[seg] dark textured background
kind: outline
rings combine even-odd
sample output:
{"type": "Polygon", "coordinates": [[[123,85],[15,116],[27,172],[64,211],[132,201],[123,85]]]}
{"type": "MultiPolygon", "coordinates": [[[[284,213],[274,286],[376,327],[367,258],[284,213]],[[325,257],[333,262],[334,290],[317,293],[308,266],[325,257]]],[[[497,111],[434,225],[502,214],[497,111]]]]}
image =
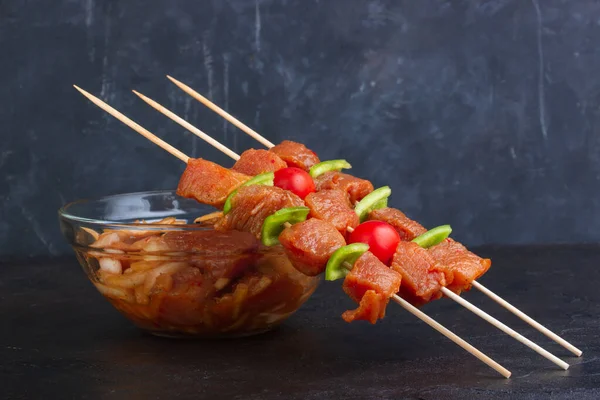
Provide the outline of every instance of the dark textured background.
{"type": "Polygon", "coordinates": [[[96,108],[70,86],[75,83],[94,93],[189,154],[231,165],[230,161],[141,102],[129,90],[134,88],[152,97],[239,152],[257,144],[170,84],[163,76],[169,73],[196,88],[275,142],[287,138],[305,142],[324,159],[345,157],[355,166],[353,173],[370,178],[377,185],[390,184],[394,191],[392,203],[428,226],[451,223],[457,238],[469,244],[596,241],[600,239],[600,184],[599,98],[600,94],[600,2],[590,0],[418,1],[255,1],[233,0],[157,2],[80,0],[42,1],[1,0],[0,5],[0,201],[0,258],[13,258],[70,252],[58,230],[56,211],[66,201],[128,191],[174,188],[184,165],[96,108]]]}

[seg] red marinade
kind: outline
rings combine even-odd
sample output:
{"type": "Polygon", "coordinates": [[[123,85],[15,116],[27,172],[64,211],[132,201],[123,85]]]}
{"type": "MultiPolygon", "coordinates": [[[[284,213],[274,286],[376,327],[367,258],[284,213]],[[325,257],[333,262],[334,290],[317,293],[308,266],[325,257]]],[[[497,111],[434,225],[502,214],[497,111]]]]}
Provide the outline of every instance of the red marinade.
{"type": "Polygon", "coordinates": [[[281,246],[264,247],[251,233],[233,231],[219,232],[211,230],[177,231],[157,231],[150,236],[139,235],[139,240],[131,242],[139,231],[120,231],[124,234],[116,237],[114,232],[104,232],[94,243],[92,250],[78,250],[79,257],[86,260],[86,269],[99,291],[119,310],[140,327],[158,334],[202,336],[241,335],[264,330],[279,323],[300,307],[315,289],[318,280],[300,273],[291,265],[281,246]],[[115,248],[128,249],[118,253],[106,252],[115,248]],[[118,237],[125,237],[127,243],[117,244],[118,237]]]}

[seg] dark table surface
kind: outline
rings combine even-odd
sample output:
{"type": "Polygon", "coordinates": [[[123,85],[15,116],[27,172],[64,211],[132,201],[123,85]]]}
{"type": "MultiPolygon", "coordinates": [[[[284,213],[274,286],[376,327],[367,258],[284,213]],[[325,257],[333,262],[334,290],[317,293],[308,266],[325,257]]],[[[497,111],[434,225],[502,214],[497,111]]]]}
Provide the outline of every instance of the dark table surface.
{"type": "Polygon", "coordinates": [[[306,305],[277,330],[252,338],[216,341],[194,341],[157,338],[141,333],[111,307],[96,291],[81,271],[74,259],[3,264],[0,273],[0,314],[3,318],[0,334],[0,389],[3,398],[118,399],[183,398],[206,399],[317,399],[334,398],[357,399],[600,399],[600,346],[597,339],[600,313],[600,246],[578,246],[488,247],[479,249],[479,254],[492,257],[494,265],[481,282],[583,350],[584,355],[578,359],[476,291],[465,294],[466,298],[571,364],[571,369],[564,371],[448,299],[428,304],[423,310],[513,372],[512,379],[505,379],[395,304],[390,304],[386,319],[374,326],[364,323],[345,324],[339,316],[351,304],[336,283],[323,283],[306,305]]]}

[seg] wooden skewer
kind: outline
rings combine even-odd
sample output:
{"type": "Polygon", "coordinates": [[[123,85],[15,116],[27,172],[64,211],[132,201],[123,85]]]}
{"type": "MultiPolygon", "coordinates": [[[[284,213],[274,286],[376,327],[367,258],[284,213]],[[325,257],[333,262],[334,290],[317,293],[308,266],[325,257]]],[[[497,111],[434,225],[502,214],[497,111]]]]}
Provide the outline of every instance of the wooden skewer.
{"type": "Polygon", "coordinates": [[[567,341],[545,327],[509,303],[477,281],[473,281],[472,285],[479,290],[502,306],[545,335],[573,353],[578,357],[582,355],[582,351],[567,341]]]}
{"type": "Polygon", "coordinates": [[[168,75],[167,78],[189,95],[203,104],[215,112],[250,136],[257,140],[268,148],[274,147],[274,144],[227,112],[188,86],[168,75]]]}
{"type": "Polygon", "coordinates": [[[538,353],[547,359],[553,362],[565,370],[569,369],[569,364],[549,352],[525,337],[521,335],[498,320],[472,304],[445,287],[442,287],[441,290],[446,296],[452,299],[491,324],[538,353]]]}
{"type": "Polygon", "coordinates": [[[146,138],[182,161],[187,164],[190,157],[153,134],[141,126],[118,111],[101,100],[75,85],[73,85],[78,91],[99,107],[146,138]]]}
{"type": "Polygon", "coordinates": [[[189,123],[166,108],[155,101],[140,93],[134,90],[132,91],[134,93],[147,103],[157,110],[204,140],[236,161],[239,160],[240,156],[199,129],[189,123]]]}
{"type": "Polygon", "coordinates": [[[418,309],[399,296],[395,294],[390,298],[395,302],[401,306],[406,310],[455,343],[487,365],[495,370],[506,378],[511,377],[511,372],[470,344],[418,309]]]}
{"type": "MultiPolygon", "coordinates": [[[[473,280],[473,285],[479,290],[505,308],[551,339],[558,343],[576,355],[581,357],[582,351],[573,345],[534,320],[512,305],[482,285],[473,280]]],[[[247,126],[242,123],[212,102],[192,89],[188,86],[180,82],[169,76],[167,76],[169,79],[188,94],[219,114],[225,119],[235,125],[243,131],[257,140],[269,148],[275,146],[271,142],[247,126]]]]}

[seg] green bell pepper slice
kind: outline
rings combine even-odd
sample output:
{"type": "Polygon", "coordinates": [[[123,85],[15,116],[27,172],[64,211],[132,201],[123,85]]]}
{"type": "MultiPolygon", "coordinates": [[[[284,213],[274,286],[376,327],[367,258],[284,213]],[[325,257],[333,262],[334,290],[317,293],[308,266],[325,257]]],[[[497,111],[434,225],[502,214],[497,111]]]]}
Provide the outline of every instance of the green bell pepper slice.
{"type": "Polygon", "coordinates": [[[388,203],[388,199],[387,197],[383,199],[374,204],[369,211],[387,207],[388,203]]]}
{"type": "Polygon", "coordinates": [[[270,215],[264,220],[261,231],[261,241],[264,245],[269,246],[275,245],[279,243],[278,237],[285,228],[285,223],[293,224],[301,222],[306,220],[310,210],[308,207],[291,207],[287,208],[283,208],[270,215]]]}
{"type": "Polygon", "coordinates": [[[331,171],[338,171],[342,169],[348,169],[352,168],[351,164],[346,161],[347,160],[339,159],[337,160],[330,160],[321,162],[314,165],[309,169],[309,173],[312,178],[315,178],[325,173],[331,171]]]}
{"type": "Polygon", "coordinates": [[[424,248],[428,248],[436,245],[440,243],[448,237],[452,231],[450,225],[442,225],[429,230],[411,241],[424,248]]]}
{"type": "Polygon", "coordinates": [[[327,263],[325,273],[325,280],[332,281],[344,278],[348,273],[350,268],[362,254],[369,250],[369,245],[364,243],[355,243],[341,247],[334,252],[327,263]]]}
{"type": "Polygon", "coordinates": [[[355,205],[355,212],[358,216],[361,223],[367,218],[369,212],[375,209],[382,208],[387,206],[387,199],[391,194],[391,190],[388,185],[375,190],[366,196],[359,202],[355,205]]]}
{"type": "Polygon", "coordinates": [[[240,187],[258,184],[273,186],[274,176],[274,172],[266,172],[268,173],[263,173],[255,176],[241,185],[229,194],[224,204],[223,209],[223,214],[225,215],[230,212],[231,208],[231,203],[232,199],[237,193],[240,187]]]}

